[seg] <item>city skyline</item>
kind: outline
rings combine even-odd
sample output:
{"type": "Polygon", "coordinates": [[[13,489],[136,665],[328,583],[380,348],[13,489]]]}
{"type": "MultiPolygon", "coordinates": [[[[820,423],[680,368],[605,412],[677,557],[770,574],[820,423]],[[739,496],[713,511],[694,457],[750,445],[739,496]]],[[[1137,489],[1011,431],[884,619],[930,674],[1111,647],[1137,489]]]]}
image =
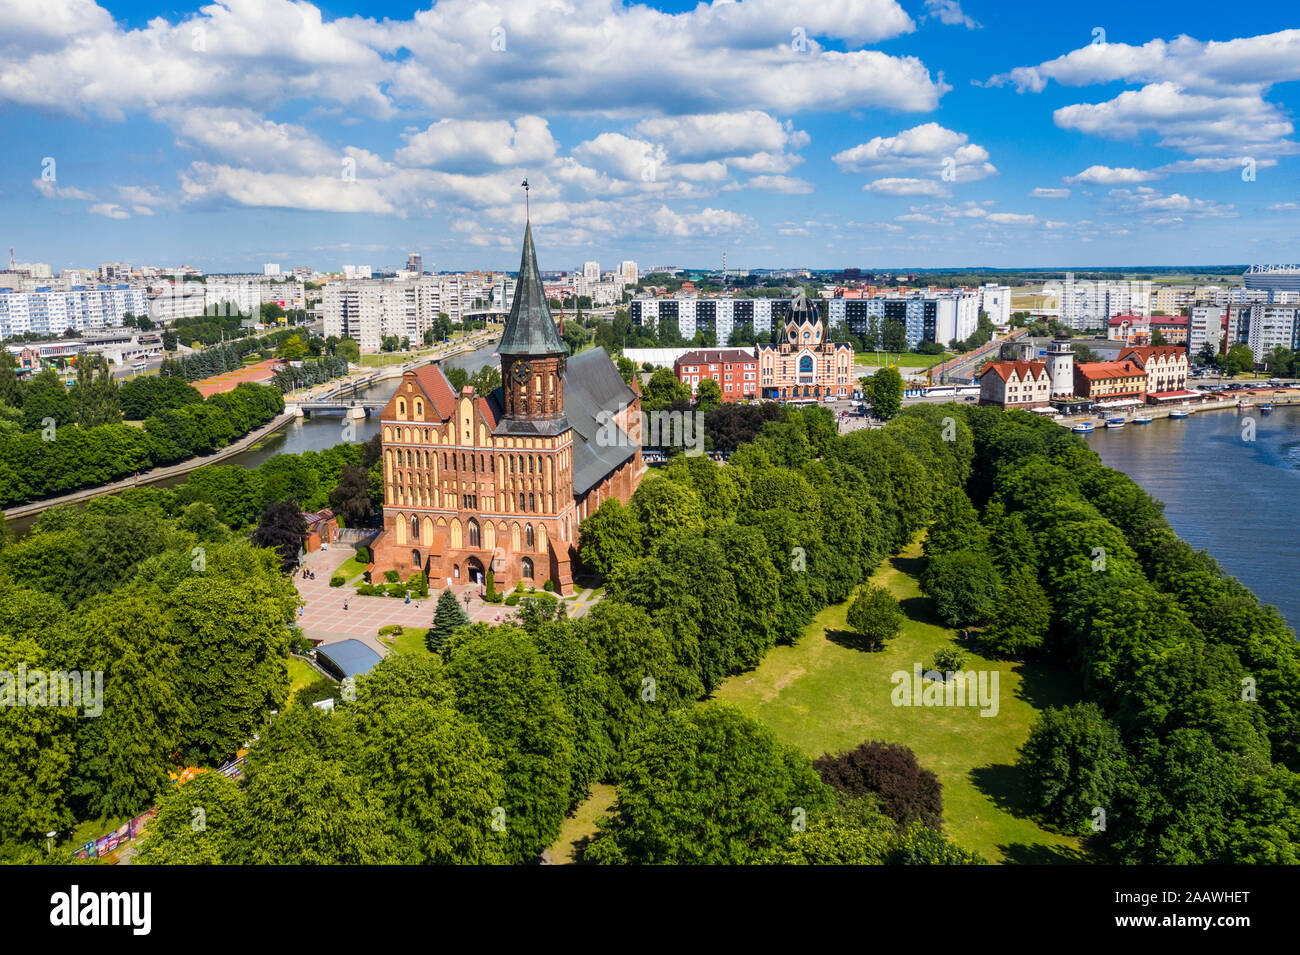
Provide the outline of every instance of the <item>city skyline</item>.
{"type": "Polygon", "coordinates": [[[545,2],[492,6],[448,1],[413,15],[411,6],[234,1],[171,12],[149,3],[7,3],[10,40],[0,42],[0,102],[11,149],[0,161],[0,205],[18,261],[84,268],[106,261],[195,266],[211,272],[260,271],[266,261],[334,270],[349,262],[396,268],[416,249],[430,270],[510,269],[524,214],[521,178],[532,183],[532,215],[547,272],[622,260],[719,267],[725,251],[730,268],[1097,268],[1296,260],[1300,182],[1293,122],[1300,68],[1300,30],[1288,29],[1284,4],[1254,6],[1249,27],[1224,21],[1208,3],[1186,4],[1173,13],[1106,4],[1075,11],[967,0],[865,0],[842,4],[572,4],[572,16],[550,16],[545,2]]]}

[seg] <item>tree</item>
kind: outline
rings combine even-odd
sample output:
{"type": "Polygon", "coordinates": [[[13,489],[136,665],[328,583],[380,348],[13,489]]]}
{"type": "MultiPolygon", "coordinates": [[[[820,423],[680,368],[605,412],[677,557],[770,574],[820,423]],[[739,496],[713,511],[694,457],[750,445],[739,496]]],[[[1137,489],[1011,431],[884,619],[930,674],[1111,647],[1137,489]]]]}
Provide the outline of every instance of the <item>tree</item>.
{"type": "Polygon", "coordinates": [[[962,550],[938,555],[930,559],[922,583],[922,591],[934,601],[936,610],[942,620],[950,627],[980,625],[992,619],[1000,601],[1002,588],[999,574],[988,556],[981,552],[962,550]]]}
{"type": "Polygon", "coordinates": [[[1046,709],[1038,718],[1021,750],[1017,766],[1023,772],[1029,796],[1039,816],[1060,831],[1072,834],[1084,834],[1090,831],[1097,806],[1109,812],[1126,771],[1126,756],[1118,730],[1104,715],[1096,703],[1086,702],[1067,707],[1046,709]]]}
{"type": "Polygon", "coordinates": [[[330,494],[330,506],[336,514],[343,518],[348,527],[357,527],[369,522],[373,514],[370,497],[369,478],[367,470],[359,466],[347,465],[342,468],[338,485],[330,494]]]}
{"type": "Polygon", "coordinates": [[[883,420],[887,420],[895,416],[900,409],[903,389],[903,380],[898,371],[892,368],[881,368],[867,379],[865,389],[865,396],[871,403],[874,416],[883,420]]]}
{"type": "Polygon", "coordinates": [[[720,385],[713,378],[704,378],[696,388],[696,408],[707,413],[722,404],[722,394],[720,385]]]}
{"type": "Polygon", "coordinates": [[[60,378],[52,369],[46,368],[31,378],[24,386],[22,394],[22,426],[25,431],[39,431],[43,429],[47,418],[53,419],[56,426],[61,427],[74,421],[75,415],[72,399],[60,378]]]}
{"type": "Polygon", "coordinates": [[[309,350],[300,335],[294,335],[282,341],[277,350],[279,357],[293,361],[300,360],[306,357],[309,350]]]}
{"type": "Polygon", "coordinates": [[[252,536],[253,541],[257,546],[274,548],[279,555],[282,569],[287,572],[296,563],[299,552],[307,536],[307,526],[301,510],[293,497],[285,500],[269,502],[263,510],[259,523],[252,536]]]}
{"type": "Polygon", "coordinates": [[[670,532],[680,530],[697,530],[703,528],[703,510],[698,496],[694,490],[667,479],[644,480],[631,499],[631,510],[641,530],[641,545],[644,551],[649,552],[659,540],[670,532]]]}
{"type": "Polygon", "coordinates": [[[442,652],[453,634],[470,623],[469,617],[454,593],[449,589],[444,589],[438,599],[432,625],[426,636],[426,644],[431,652],[442,652]]]}
{"type": "Polygon", "coordinates": [[[876,650],[882,649],[886,642],[897,635],[905,618],[897,600],[885,587],[867,585],[859,589],[847,613],[847,622],[850,629],[858,638],[863,649],[876,650]]]}
{"type": "Polygon", "coordinates": [[[597,574],[608,575],[622,564],[635,560],[641,552],[641,528],[633,508],[624,506],[617,498],[611,497],[603,501],[594,513],[583,520],[579,528],[579,556],[583,565],[597,574]]]}
{"type": "Polygon", "coordinates": [[[890,864],[909,865],[981,865],[987,862],[979,853],[959,847],[946,838],[942,833],[919,822],[913,822],[888,858],[890,864]]]}
{"type": "Polygon", "coordinates": [[[984,632],[982,639],[988,646],[1005,655],[1020,656],[1041,648],[1051,623],[1051,607],[1046,594],[1032,568],[1017,565],[1003,575],[1004,585],[989,628],[984,632]]]}
{"type": "Polygon", "coordinates": [[[877,798],[882,812],[896,823],[901,831],[916,820],[938,830],[942,825],[942,786],[936,774],[920,767],[912,750],[906,746],[878,741],[867,741],[853,749],[835,756],[827,754],[814,761],[814,766],[823,782],[841,792],[857,797],[869,794],[877,798]]]}
{"type": "Polygon", "coordinates": [[[786,845],[795,828],[793,822],[831,808],[834,798],[820,781],[806,757],[779,741],[770,729],[728,704],[711,703],[671,712],[633,737],[618,771],[618,796],[610,815],[603,820],[584,855],[585,861],[608,864],[742,864],[762,861],[772,851],[786,845]]]}
{"type": "Polygon", "coordinates": [[[475,626],[464,630],[451,645],[447,673],[455,692],[456,708],[478,725],[501,761],[501,775],[506,787],[503,799],[504,851],[508,862],[520,863],[532,860],[555,840],[569,806],[575,757],[573,721],[556,674],[529,634],[514,626],[475,626]]]}
{"type": "Polygon", "coordinates": [[[357,342],[351,338],[345,337],[340,340],[334,350],[336,356],[345,360],[350,364],[359,364],[361,359],[359,346],[357,342]]]}

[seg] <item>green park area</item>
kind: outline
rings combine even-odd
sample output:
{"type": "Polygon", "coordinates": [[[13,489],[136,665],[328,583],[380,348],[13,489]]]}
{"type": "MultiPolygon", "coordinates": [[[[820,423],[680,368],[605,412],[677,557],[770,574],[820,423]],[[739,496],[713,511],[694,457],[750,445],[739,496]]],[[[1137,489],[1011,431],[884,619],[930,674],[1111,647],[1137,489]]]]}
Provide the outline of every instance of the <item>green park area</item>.
{"type": "Polygon", "coordinates": [[[873,369],[884,367],[894,367],[910,369],[922,369],[929,368],[953,357],[955,353],[951,352],[935,355],[923,354],[911,352],[897,353],[871,352],[862,352],[855,356],[855,367],[873,369]]]}
{"type": "MultiPolygon", "coordinates": [[[[941,625],[920,589],[921,549],[919,540],[877,570],[869,584],[886,587],[898,600],[906,618],[900,633],[878,652],[862,651],[843,642],[849,601],[823,609],[806,628],[798,645],[774,647],[756,669],[728,678],[716,691],[715,698],[734,704],[772,728],[780,738],[813,758],[850,749],[867,740],[880,740],[910,746],[922,766],[936,774],[943,786],[945,831],[958,845],[1001,863],[1059,863],[1081,861],[1077,839],[1047,832],[1024,813],[1022,780],[1014,764],[1039,710],[1078,701],[1072,679],[1062,669],[987,658],[964,647],[956,632],[941,625]],[[936,650],[955,645],[968,650],[963,670],[998,671],[998,715],[985,717],[973,707],[894,707],[892,673],[911,672],[915,662],[928,669],[936,650]]],[[[612,803],[613,795],[601,787],[569,817],[550,853],[557,863],[571,859],[579,844],[595,832],[598,802],[612,803]]]]}

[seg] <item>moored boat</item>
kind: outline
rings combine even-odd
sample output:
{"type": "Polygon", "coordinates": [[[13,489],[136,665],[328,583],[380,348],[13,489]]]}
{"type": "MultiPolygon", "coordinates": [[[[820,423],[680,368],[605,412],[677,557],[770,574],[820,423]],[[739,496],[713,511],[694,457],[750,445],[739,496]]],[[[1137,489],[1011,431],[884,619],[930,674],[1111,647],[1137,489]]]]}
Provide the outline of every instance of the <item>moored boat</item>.
{"type": "Polygon", "coordinates": [[[1187,418],[1190,412],[1186,409],[1175,409],[1170,411],[1169,417],[1172,419],[1180,419],[1187,418]]]}
{"type": "Polygon", "coordinates": [[[1123,428],[1126,423],[1126,419],[1119,417],[1107,419],[1106,426],[1109,429],[1116,429],[1123,428]]]}
{"type": "Polygon", "coordinates": [[[1262,414],[1269,414],[1273,409],[1272,402],[1262,402],[1257,407],[1262,414]]]}
{"type": "Polygon", "coordinates": [[[1082,434],[1086,433],[1090,433],[1094,431],[1094,425],[1090,422],[1077,422],[1071,429],[1074,433],[1078,433],[1082,434]]]}
{"type": "Polygon", "coordinates": [[[1132,423],[1136,425],[1143,425],[1151,423],[1153,419],[1148,416],[1137,416],[1132,419],[1132,423]]]}

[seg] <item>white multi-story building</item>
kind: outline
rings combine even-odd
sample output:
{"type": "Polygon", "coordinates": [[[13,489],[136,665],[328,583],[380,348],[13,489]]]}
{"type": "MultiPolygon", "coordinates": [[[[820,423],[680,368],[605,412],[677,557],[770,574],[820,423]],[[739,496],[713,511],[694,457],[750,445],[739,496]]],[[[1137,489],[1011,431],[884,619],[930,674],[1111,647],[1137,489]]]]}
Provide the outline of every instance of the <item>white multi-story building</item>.
{"type": "Polygon", "coordinates": [[[1081,329],[1104,327],[1111,316],[1122,314],[1150,315],[1151,281],[1134,281],[1106,282],[1087,280],[1075,280],[1072,274],[1067,274],[1066,280],[1047,282],[1043,291],[1050,301],[1054,301],[1062,322],[1072,328],[1081,329]]]}
{"type": "Polygon", "coordinates": [[[978,290],[979,303],[977,308],[986,313],[995,326],[1005,326],[1010,324],[1011,308],[1011,290],[1009,286],[990,284],[986,284],[978,290]]]}
{"type": "Polygon", "coordinates": [[[584,263],[582,275],[585,282],[589,284],[593,284],[600,281],[600,270],[598,261],[588,261],[584,263]]]}
{"type": "Polygon", "coordinates": [[[379,352],[384,336],[395,336],[419,343],[427,326],[420,305],[423,296],[427,307],[436,305],[436,298],[432,302],[429,287],[421,288],[422,283],[373,280],[348,282],[331,282],[325,287],[323,296],[324,332],[326,336],[348,337],[358,342],[362,351],[379,352]]]}
{"type": "Polygon", "coordinates": [[[23,290],[0,288],[0,339],[25,334],[58,335],[72,329],[79,333],[120,326],[126,315],[142,316],[148,314],[147,292],[143,285],[110,285],[57,287],[43,286],[23,290]]]}
{"type": "Polygon", "coordinates": [[[1292,349],[1297,345],[1297,314],[1300,310],[1297,306],[1254,304],[1249,307],[1249,317],[1245,330],[1245,339],[1257,362],[1261,362],[1277,347],[1292,349]]]}
{"type": "Polygon", "coordinates": [[[637,263],[631,260],[626,260],[619,263],[618,270],[618,274],[625,285],[635,285],[639,279],[639,275],[637,263]]]}
{"type": "Polygon", "coordinates": [[[219,314],[240,314],[253,316],[259,313],[262,302],[262,295],[261,283],[245,281],[215,279],[210,277],[204,284],[205,296],[205,310],[219,314]]]}
{"type": "Polygon", "coordinates": [[[148,314],[151,320],[159,324],[169,324],[180,318],[195,317],[203,314],[206,307],[206,288],[202,282],[181,282],[172,283],[164,282],[153,287],[148,302],[148,314]]]}
{"type": "Polygon", "coordinates": [[[277,263],[265,263],[263,266],[263,275],[270,277],[277,277],[281,275],[280,265],[277,263]]]}
{"type": "Polygon", "coordinates": [[[345,264],[343,267],[343,275],[348,279],[366,280],[371,278],[372,274],[370,265],[355,265],[345,264]]]}

